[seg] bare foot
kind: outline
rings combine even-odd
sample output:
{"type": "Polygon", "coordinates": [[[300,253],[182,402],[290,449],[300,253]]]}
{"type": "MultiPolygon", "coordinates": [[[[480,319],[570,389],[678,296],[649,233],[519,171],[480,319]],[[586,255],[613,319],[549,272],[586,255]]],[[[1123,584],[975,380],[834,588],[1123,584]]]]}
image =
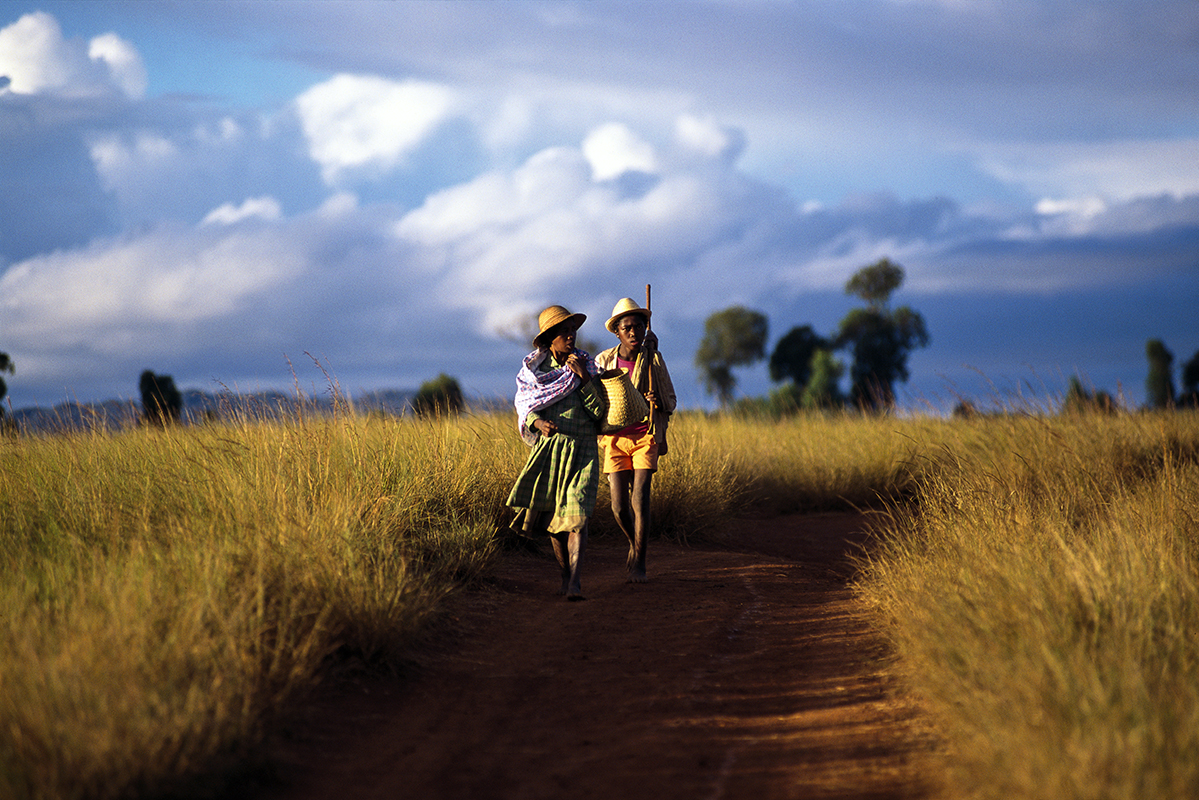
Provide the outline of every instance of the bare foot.
{"type": "Polygon", "coordinates": [[[626,579],[626,583],[648,583],[648,578],[646,572],[642,569],[633,569],[628,572],[626,579]]]}
{"type": "Polygon", "coordinates": [[[581,594],[570,594],[565,598],[569,601],[582,601],[587,599],[581,594]]]}

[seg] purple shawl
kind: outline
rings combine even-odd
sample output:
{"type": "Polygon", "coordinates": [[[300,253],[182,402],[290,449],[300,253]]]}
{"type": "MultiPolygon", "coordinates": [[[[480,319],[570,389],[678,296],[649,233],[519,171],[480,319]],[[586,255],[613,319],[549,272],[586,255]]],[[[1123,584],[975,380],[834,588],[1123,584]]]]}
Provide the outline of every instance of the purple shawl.
{"type": "MultiPolygon", "coordinates": [[[[580,385],[578,377],[565,365],[542,373],[539,368],[550,355],[549,349],[537,349],[524,358],[522,367],[516,377],[517,389],[515,397],[515,404],[518,417],[518,432],[524,442],[532,447],[541,435],[526,426],[527,415],[532,411],[543,409],[557,402],[568,395],[580,385]]],[[[586,369],[593,377],[599,374],[599,369],[592,357],[584,351],[576,348],[575,353],[584,360],[586,369]]]]}

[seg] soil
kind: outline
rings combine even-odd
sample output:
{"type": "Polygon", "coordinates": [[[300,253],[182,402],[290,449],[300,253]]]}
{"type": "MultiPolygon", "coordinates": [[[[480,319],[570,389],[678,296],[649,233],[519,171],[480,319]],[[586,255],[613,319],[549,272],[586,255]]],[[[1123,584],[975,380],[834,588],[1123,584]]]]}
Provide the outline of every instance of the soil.
{"type": "Polygon", "coordinates": [[[722,546],[649,543],[649,584],[624,582],[625,543],[592,537],[583,574],[584,602],[567,602],[555,593],[559,573],[550,551],[506,553],[492,579],[456,598],[450,621],[434,643],[402,677],[357,677],[325,692],[290,736],[274,745],[275,784],[253,794],[262,800],[405,798],[571,798],[575,800],[722,800],[726,798],[920,798],[930,794],[920,766],[934,739],[917,708],[898,694],[888,651],[850,587],[854,553],[871,543],[867,517],[857,514],[817,514],[737,521],[722,546]]]}

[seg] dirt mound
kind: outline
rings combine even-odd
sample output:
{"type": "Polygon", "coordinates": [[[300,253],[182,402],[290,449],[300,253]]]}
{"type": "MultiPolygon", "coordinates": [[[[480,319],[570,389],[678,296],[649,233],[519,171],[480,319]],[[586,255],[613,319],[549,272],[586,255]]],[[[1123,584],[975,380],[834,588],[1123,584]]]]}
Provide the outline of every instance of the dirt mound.
{"type": "Polygon", "coordinates": [[[885,649],[846,586],[851,569],[845,554],[869,539],[863,516],[824,514],[738,522],[730,537],[733,547],[689,547],[650,542],[650,584],[627,584],[623,581],[626,546],[614,540],[592,540],[583,576],[586,602],[568,603],[553,594],[559,579],[550,553],[506,555],[492,583],[459,599],[453,624],[439,647],[402,679],[363,681],[343,688],[314,705],[309,722],[275,752],[280,784],[257,796],[274,800],[318,798],[549,798],[647,800],[742,798],[911,798],[925,795],[917,764],[929,741],[912,706],[891,698],[885,649]]]}

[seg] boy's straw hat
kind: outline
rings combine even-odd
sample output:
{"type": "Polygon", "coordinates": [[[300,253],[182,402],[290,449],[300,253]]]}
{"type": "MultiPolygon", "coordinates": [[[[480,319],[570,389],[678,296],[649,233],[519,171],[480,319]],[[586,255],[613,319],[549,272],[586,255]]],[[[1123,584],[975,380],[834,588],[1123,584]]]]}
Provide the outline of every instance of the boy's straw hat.
{"type": "Polygon", "coordinates": [[[586,315],[579,313],[573,314],[561,305],[553,305],[540,312],[538,319],[539,332],[533,339],[533,345],[540,348],[548,346],[548,342],[543,341],[544,335],[555,326],[569,320],[573,320],[578,328],[586,319],[586,315]]]}
{"type": "Polygon", "coordinates": [[[615,323],[621,317],[633,313],[643,314],[648,322],[652,312],[648,309],[642,308],[631,298],[623,298],[616,303],[613,309],[612,316],[606,321],[606,328],[611,332],[615,334],[615,323]]]}

